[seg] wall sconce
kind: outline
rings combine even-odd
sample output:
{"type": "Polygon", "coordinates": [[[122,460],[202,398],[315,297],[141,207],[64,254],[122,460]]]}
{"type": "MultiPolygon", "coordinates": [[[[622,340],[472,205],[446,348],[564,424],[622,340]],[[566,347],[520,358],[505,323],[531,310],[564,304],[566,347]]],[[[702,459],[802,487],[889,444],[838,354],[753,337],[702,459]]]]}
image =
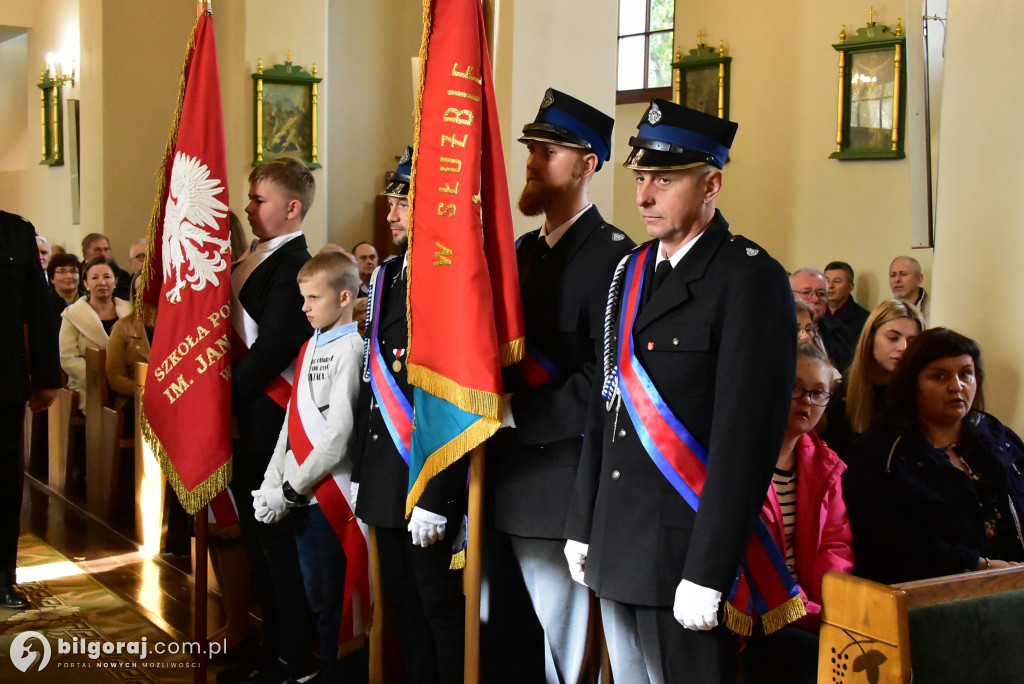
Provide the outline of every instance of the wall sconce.
{"type": "Polygon", "coordinates": [[[71,57],[70,64],[70,76],[63,73],[64,61],[61,53],[51,53],[46,54],[46,71],[43,75],[54,83],[61,86],[70,81],[71,86],[75,87],[75,80],[76,62],[78,61],[71,57]]]}
{"type": "Polygon", "coordinates": [[[41,148],[42,158],[39,164],[54,166],[63,165],[63,140],[62,87],[66,82],[75,87],[75,61],[71,59],[71,75],[62,74],[61,54],[48,53],[46,67],[41,74],[40,81],[37,85],[41,91],[41,148]]]}

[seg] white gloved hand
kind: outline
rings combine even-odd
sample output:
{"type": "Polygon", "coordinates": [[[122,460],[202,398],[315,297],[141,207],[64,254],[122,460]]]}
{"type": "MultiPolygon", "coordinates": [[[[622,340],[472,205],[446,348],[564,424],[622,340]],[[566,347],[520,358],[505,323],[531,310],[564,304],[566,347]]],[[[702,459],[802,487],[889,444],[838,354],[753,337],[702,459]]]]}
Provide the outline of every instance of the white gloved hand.
{"type": "Polygon", "coordinates": [[[353,513],[355,512],[357,501],[359,489],[359,482],[350,482],[350,506],[353,513]]]}
{"type": "Polygon", "coordinates": [[[565,542],[564,554],[568,562],[569,570],[572,579],[578,583],[585,586],[584,574],[589,545],[587,544],[570,539],[565,542]]]}
{"type": "Polygon", "coordinates": [[[282,485],[276,486],[263,486],[260,491],[264,496],[268,509],[277,515],[277,520],[285,516],[288,509],[287,502],[284,497],[282,485]]]}
{"type": "Polygon", "coordinates": [[[684,579],[677,586],[673,607],[673,613],[676,620],[685,628],[697,631],[710,630],[718,625],[718,619],[717,614],[721,599],[721,592],[695,584],[684,579]]]}
{"type": "Polygon", "coordinates": [[[428,511],[419,507],[415,507],[411,515],[407,529],[411,534],[412,544],[425,548],[444,537],[447,520],[445,516],[428,511]]]}
{"type": "Polygon", "coordinates": [[[261,490],[252,490],[251,494],[253,498],[253,502],[254,516],[257,521],[263,522],[269,511],[264,494],[261,490]]]}

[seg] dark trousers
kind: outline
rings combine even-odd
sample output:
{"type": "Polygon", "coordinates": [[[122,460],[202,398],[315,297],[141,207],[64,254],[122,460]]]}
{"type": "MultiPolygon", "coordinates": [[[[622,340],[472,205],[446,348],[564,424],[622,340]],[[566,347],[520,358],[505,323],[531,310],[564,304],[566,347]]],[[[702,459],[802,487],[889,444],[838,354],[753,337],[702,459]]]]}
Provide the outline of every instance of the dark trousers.
{"type": "Polygon", "coordinates": [[[15,574],[18,540],[20,532],[20,514],[22,502],[23,467],[22,462],[25,403],[21,403],[14,405],[0,405],[0,585],[13,584],[16,579],[15,574]]]}
{"type": "Polygon", "coordinates": [[[450,570],[451,552],[451,537],[445,538],[426,548],[413,545],[408,531],[404,529],[390,529],[377,527],[376,535],[383,595],[395,614],[406,679],[411,684],[461,684],[464,680],[465,599],[462,590],[462,572],[450,570]]]}
{"type": "Polygon", "coordinates": [[[326,684],[366,682],[369,673],[365,671],[368,664],[366,647],[339,660],[339,636],[343,615],[346,556],[336,533],[318,504],[292,509],[288,517],[294,517],[297,547],[308,601],[315,616],[321,656],[321,680],[326,684]]]}
{"type": "Polygon", "coordinates": [[[744,667],[744,684],[770,684],[781,681],[794,684],[814,684],[817,680],[817,672],[819,640],[817,635],[793,625],[789,625],[770,635],[757,634],[747,639],[741,657],[744,667]]]}
{"type": "Polygon", "coordinates": [[[251,491],[258,489],[262,481],[262,474],[257,481],[254,468],[236,468],[230,486],[239,510],[239,519],[243,540],[253,572],[254,586],[261,609],[265,651],[268,656],[278,656],[292,666],[302,668],[314,662],[309,636],[312,616],[306,596],[295,538],[296,519],[289,515],[277,523],[268,525],[254,519],[251,491]]]}

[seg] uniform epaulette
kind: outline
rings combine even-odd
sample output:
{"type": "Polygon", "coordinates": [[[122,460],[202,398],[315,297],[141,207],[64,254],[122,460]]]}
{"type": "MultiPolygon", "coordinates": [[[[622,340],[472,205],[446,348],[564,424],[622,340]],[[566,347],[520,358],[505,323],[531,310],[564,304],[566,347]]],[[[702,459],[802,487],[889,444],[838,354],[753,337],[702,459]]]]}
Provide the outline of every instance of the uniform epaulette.
{"type": "Polygon", "coordinates": [[[760,256],[763,258],[767,256],[767,253],[761,246],[742,235],[735,235],[728,233],[727,243],[740,250],[748,257],[760,256]]]}
{"type": "Polygon", "coordinates": [[[628,237],[625,233],[613,225],[608,223],[602,223],[599,227],[598,233],[611,242],[620,242],[624,240],[628,237]]]}

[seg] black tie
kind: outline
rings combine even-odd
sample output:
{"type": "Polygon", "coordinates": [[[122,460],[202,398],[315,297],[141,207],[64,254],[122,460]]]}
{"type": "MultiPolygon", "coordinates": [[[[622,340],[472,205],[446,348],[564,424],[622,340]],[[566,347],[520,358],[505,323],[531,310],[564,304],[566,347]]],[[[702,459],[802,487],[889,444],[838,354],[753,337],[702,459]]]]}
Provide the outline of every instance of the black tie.
{"type": "Polygon", "coordinates": [[[669,275],[671,272],[673,267],[670,261],[666,259],[659,263],[655,271],[654,276],[652,291],[656,291],[669,275]]]}

